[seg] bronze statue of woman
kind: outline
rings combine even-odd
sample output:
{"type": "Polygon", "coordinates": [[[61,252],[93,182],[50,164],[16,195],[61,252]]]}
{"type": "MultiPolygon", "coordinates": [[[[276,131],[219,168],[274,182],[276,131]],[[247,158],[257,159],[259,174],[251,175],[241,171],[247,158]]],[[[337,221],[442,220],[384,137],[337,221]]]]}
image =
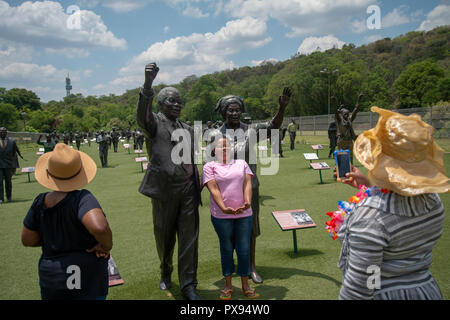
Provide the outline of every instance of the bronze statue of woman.
{"type": "Polygon", "coordinates": [[[235,158],[242,154],[245,154],[245,160],[248,164],[254,175],[251,180],[252,184],[252,201],[251,205],[253,213],[253,222],[251,238],[250,267],[250,275],[254,283],[261,283],[262,279],[256,270],[255,258],[256,238],[260,235],[259,214],[260,209],[259,204],[259,181],[257,175],[257,164],[249,162],[250,152],[256,149],[256,144],[259,142],[261,130],[268,130],[268,135],[261,135],[269,138],[271,129],[279,129],[282,124],[285,110],[290,100],[292,93],[288,87],[285,87],[282,94],[279,98],[279,108],[277,114],[269,122],[257,124],[251,127],[247,124],[241,121],[241,117],[245,110],[244,102],[241,97],[230,95],[224,97],[219,100],[216,106],[216,111],[224,117],[225,123],[218,129],[221,134],[226,134],[228,130],[233,130],[237,133],[234,137],[234,142],[232,146],[235,158]],[[252,131],[256,135],[256,139],[249,139],[252,131]],[[238,131],[243,132],[243,136],[239,137],[238,131]]]}

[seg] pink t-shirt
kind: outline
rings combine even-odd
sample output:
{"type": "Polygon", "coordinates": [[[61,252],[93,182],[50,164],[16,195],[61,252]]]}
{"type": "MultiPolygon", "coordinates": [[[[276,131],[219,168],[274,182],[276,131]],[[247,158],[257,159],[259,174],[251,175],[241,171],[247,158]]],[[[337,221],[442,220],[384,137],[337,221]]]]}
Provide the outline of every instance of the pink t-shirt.
{"type": "MultiPolygon", "coordinates": [[[[227,164],[223,164],[214,161],[206,163],[203,167],[202,182],[203,185],[210,181],[215,179],[221,193],[225,206],[236,209],[244,205],[244,193],[243,188],[246,174],[253,176],[253,174],[245,160],[233,160],[227,164]]],[[[252,215],[252,209],[250,208],[246,210],[241,214],[234,215],[226,214],[220,209],[213,199],[212,195],[210,195],[210,210],[213,217],[220,219],[234,219],[247,217],[252,215]]]]}

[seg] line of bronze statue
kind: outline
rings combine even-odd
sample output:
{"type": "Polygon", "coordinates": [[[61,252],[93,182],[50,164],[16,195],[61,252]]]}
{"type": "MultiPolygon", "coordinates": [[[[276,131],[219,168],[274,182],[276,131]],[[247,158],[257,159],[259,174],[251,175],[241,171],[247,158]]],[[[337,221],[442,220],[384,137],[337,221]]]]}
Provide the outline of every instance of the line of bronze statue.
{"type": "MultiPolygon", "coordinates": [[[[196,289],[197,285],[199,218],[198,206],[201,205],[201,188],[198,170],[194,160],[193,128],[178,119],[183,106],[179,91],[172,87],[166,87],[159,92],[156,97],[159,113],[152,112],[152,106],[155,95],[152,85],[159,71],[158,67],[154,62],[145,66],[145,81],[140,90],[137,111],[137,120],[145,136],[147,152],[150,157],[148,168],[138,191],[151,198],[152,202],[154,232],[160,264],[160,290],[167,290],[171,285],[171,275],[173,271],[173,255],[176,236],[178,240],[178,272],[180,287],[184,297],[189,300],[201,299],[196,289]],[[185,129],[190,133],[191,161],[187,163],[175,164],[171,159],[172,150],[177,143],[172,140],[172,133],[177,129],[185,129]]],[[[260,135],[256,135],[257,139],[250,139],[248,134],[250,126],[241,119],[245,109],[243,98],[229,94],[218,101],[215,111],[221,115],[225,122],[216,129],[224,135],[229,129],[236,130],[241,129],[244,133],[244,138],[232,145],[232,152],[235,156],[244,150],[245,159],[254,174],[251,181],[252,189],[252,197],[251,206],[253,213],[250,254],[250,276],[255,283],[261,283],[262,279],[256,269],[255,255],[256,251],[256,238],[260,235],[259,214],[259,185],[256,164],[249,162],[248,156],[257,143],[260,135]]],[[[360,95],[357,106],[351,115],[342,105],[336,109],[336,117],[339,147],[348,146],[349,138],[353,141],[356,137],[352,128],[352,123],[359,109],[360,95]]],[[[281,129],[285,110],[290,100],[292,92],[286,86],[279,98],[279,108],[275,116],[268,122],[255,125],[250,128],[258,133],[260,130],[281,129]]],[[[207,130],[213,127],[212,122],[207,122],[207,130]]]]}
{"type": "MultiPolygon", "coordinates": [[[[137,122],[143,132],[126,130],[120,133],[114,129],[110,132],[101,131],[97,133],[64,133],[59,136],[54,132],[46,136],[46,141],[42,143],[40,136],[38,143],[44,147],[45,152],[52,151],[56,143],[60,140],[69,145],[74,141],[79,150],[81,142],[87,139],[89,146],[93,138],[98,143],[101,162],[103,167],[108,166],[108,151],[112,144],[116,153],[120,136],[129,142],[133,137],[134,149],[142,150],[145,138],[147,153],[150,157],[146,173],[139,188],[139,192],[151,198],[155,241],[160,262],[160,290],[168,290],[171,286],[171,277],[173,270],[173,257],[175,242],[178,237],[178,274],[181,290],[185,299],[192,300],[202,299],[196,290],[197,284],[199,217],[198,208],[201,204],[201,189],[199,173],[194,160],[194,131],[190,123],[183,123],[178,118],[183,107],[180,94],[176,88],[167,87],[159,91],[156,97],[159,113],[152,112],[152,106],[155,95],[152,86],[160,68],[154,63],[145,66],[145,81],[140,90],[137,108],[137,122]],[[185,163],[175,164],[170,157],[177,143],[171,139],[175,129],[184,129],[191,134],[185,139],[191,139],[191,149],[190,160],[185,163]]],[[[259,183],[256,164],[250,162],[248,156],[258,142],[260,130],[280,129],[284,118],[285,109],[289,103],[292,93],[290,89],[285,87],[279,98],[279,109],[270,121],[249,127],[249,119],[241,116],[245,113],[243,98],[232,95],[225,96],[218,101],[215,110],[224,120],[214,124],[208,120],[205,130],[215,130],[223,134],[230,129],[242,129],[245,137],[232,145],[232,151],[235,156],[244,150],[246,161],[254,174],[251,180],[252,192],[251,208],[253,213],[250,254],[250,277],[256,284],[263,281],[256,269],[256,239],[260,235],[259,214],[259,183]],[[256,131],[258,139],[249,139],[249,129],[256,131]]],[[[330,140],[330,158],[335,148],[352,150],[353,142],[356,138],[352,125],[360,106],[361,94],[352,113],[341,104],[335,107],[335,123],[331,124],[328,131],[330,140]]],[[[0,202],[3,202],[3,180],[5,180],[7,199],[11,202],[11,170],[14,166],[11,159],[20,153],[14,140],[7,138],[6,128],[0,128],[0,170],[1,192],[0,202]]],[[[280,139],[284,138],[284,134],[288,130],[291,140],[291,151],[295,148],[294,142],[297,129],[296,123],[293,119],[289,126],[281,130],[280,139]]],[[[335,97],[332,101],[337,104],[335,97]]]]}

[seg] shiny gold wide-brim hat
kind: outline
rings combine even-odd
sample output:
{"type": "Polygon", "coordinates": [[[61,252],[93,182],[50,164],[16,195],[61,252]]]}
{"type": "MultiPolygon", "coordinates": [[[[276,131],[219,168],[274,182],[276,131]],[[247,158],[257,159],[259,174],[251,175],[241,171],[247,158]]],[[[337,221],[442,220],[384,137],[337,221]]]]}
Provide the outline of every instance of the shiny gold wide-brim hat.
{"type": "Polygon", "coordinates": [[[83,152],[75,150],[63,143],[58,143],[52,152],[49,152],[39,157],[35,166],[35,177],[39,184],[54,191],[68,192],[80,189],[92,181],[96,174],[97,167],[93,159],[83,152]]]}
{"type": "Polygon", "coordinates": [[[444,164],[444,150],[437,145],[433,138],[433,127],[424,122],[419,115],[415,114],[407,116],[394,112],[376,107],[372,107],[370,111],[379,113],[379,119],[376,127],[360,135],[355,142],[353,152],[360,163],[368,169],[368,176],[372,184],[405,196],[412,196],[429,193],[446,193],[450,191],[449,179],[446,175],[444,164]]]}

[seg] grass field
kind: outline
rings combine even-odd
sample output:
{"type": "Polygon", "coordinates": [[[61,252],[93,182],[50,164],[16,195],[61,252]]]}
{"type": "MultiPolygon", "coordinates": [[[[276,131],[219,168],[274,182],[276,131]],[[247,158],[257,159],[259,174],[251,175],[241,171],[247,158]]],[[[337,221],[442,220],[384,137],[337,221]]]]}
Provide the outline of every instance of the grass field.
{"type": "MultiPolygon", "coordinates": [[[[256,259],[259,272],[265,281],[255,286],[262,299],[302,300],[307,299],[337,299],[341,284],[341,273],[337,266],[340,247],[340,242],[331,240],[324,228],[325,222],[328,218],[324,213],[336,209],[338,200],[346,200],[357,191],[333,181],[331,169],[323,173],[323,184],[319,184],[319,174],[310,168],[301,154],[313,152],[311,144],[328,143],[326,136],[298,136],[295,151],[290,151],[287,139],[283,147],[285,158],[281,158],[279,172],[274,176],[260,176],[261,234],[257,241],[256,259]],[[271,211],[305,208],[317,224],[316,228],[297,231],[299,252],[294,254],[291,232],[282,232],[272,216],[271,211]]],[[[174,257],[173,287],[168,293],[158,290],[159,278],[159,263],[154,242],[150,199],[138,193],[138,187],[143,177],[140,165],[134,161],[134,154],[129,154],[122,146],[117,153],[109,152],[109,168],[99,168],[95,179],[87,188],[97,197],[105,212],[112,229],[114,245],[112,253],[125,283],[120,286],[110,288],[108,299],[153,299],[164,300],[181,299],[177,276],[176,249],[174,257]]],[[[0,292],[0,299],[40,299],[37,266],[41,248],[23,248],[20,239],[23,219],[34,198],[40,193],[48,191],[36,182],[33,175],[30,184],[25,173],[13,177],[13,202],[0,205],[0,292]]],[[[211,224],[209,208],[209,192],[205,189],[202,194],[204,206],[200,208],[200,239],[199,246],[198,289],[204,299],[218,299],[218,294],[224,283],[221,274],[218,238],[211,224]]],[[[450,269],[448,263],[450,256],[450,218],[445,218],[444,232],[435,249],[433,263],[431,270],[440,287],[445,299],[450,298],[450,269]]],[[[34,166],[38,145],[31,144],[20,148],[27,162],[19,161],[23,167],[34,166]]],[[[100,162],[95,143],[89,148],[86,143],[81,149],[91,155],[99,167],[100,162]]],[[[235,293],[232,299],[246,299],[239,291],[240,278],[234,277],[235,293]]],[[[321,160],[333,165],[333,161],[327,158],[328,151],[326,146],[319,154],[321,160]]],[[[442,198],[445,208],[450,208],[450,195],[444,194],[442,198]]],[[[438,141],[448,152],[450,144],[448,140],[438,141]]],[[[450,156],[445,154],[446,170],[450,172],[450,156]]]]}

